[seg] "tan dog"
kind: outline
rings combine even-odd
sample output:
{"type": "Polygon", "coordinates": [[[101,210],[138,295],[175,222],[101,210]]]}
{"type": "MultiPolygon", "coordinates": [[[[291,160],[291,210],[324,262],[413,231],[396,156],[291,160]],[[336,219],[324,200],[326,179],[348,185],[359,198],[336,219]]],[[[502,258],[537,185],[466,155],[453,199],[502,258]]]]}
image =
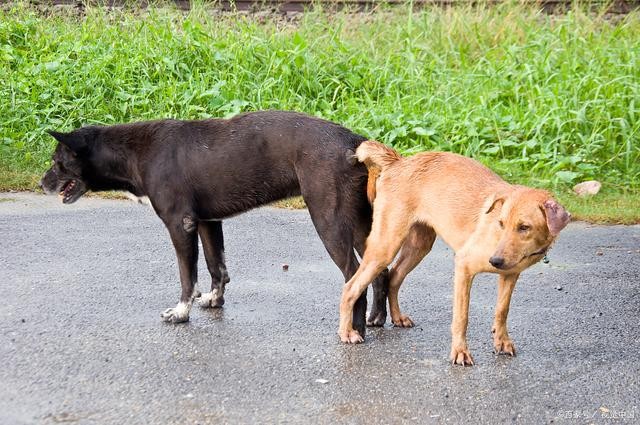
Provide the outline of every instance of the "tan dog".
{"type": "Polygon", "coordinates": [[[512,292],[519,275],[523,270],[542,259],[558,234],[570,222],[570,216],[546,191],[509,184],[477,161],[453,153],[431,152],[403,158],[395,151],[378,142],[365,141],[356,150],[358,160],[365,163],[369,170],[368,194],[374,208],[373,223],[362,262],[357,272],[345,285],[341,300],[339,336],[343,342],[356,343],[364,341],[352,327],[351,319],[353,304],[370,282],[400,253],[398,260],[390,271],[389,305],[392,321],[396,326],[409,327],[414,325],[409,317],[401,313],[398,302],[398,290],[405,277],[431,249],[437,234],[455,251],[455,275],[454,282],[451,361],[455,364],[474,365],[466,340],[470,290],[474,275],[483,272],[499,273],[498,294],[492,333],[496,352],[515,355],[514,345],[508,334],[506,322],[512,292]]]}

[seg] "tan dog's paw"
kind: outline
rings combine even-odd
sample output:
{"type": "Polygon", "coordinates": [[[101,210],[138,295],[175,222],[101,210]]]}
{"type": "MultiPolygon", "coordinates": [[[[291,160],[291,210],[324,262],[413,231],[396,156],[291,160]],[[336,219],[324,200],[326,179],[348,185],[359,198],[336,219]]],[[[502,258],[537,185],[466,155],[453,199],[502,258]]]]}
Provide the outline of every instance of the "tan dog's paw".
{"type": "Polygon", "coordinates": [[[451,352],[449,358],[453,365],[472,366],[475,364],[469,350],[466,346],[460,346],[458,347],[452,347],[451,352]]]}
{"type": "Polygon", "coordinates": [[[339,331],[339,335],[342,342],[351,344],[355,344],[364,342],[364,340],[362,336],[356,331],[353,329],[349,329],[351,330],[339,331]]]}
{"type": "Polygon", "coordinates": [[[516,353],[515,346],[512,340],[507,336],[499,337],[494,335],[494,350],[495,354],[508,354],[515,357],[516,353]]]}
{"type": "Polygon", "coordinates": [[[409,328],[414,326],[414,322],[411,320],[409,316],[401,314],[398,318],[392,318],[392,322],[395,326],[400,327],[409,328]]]}

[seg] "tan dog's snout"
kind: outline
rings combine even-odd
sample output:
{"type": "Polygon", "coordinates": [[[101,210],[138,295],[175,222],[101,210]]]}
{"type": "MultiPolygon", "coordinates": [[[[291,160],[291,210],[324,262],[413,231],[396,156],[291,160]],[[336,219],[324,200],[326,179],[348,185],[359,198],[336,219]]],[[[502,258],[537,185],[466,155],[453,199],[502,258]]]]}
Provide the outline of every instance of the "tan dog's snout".
{"type": "Polygon", "coordinates": [[[495,256],[490,257],[489,262],[492,266],[498,269],[502,269],[505,263],[505,261],[504,257],[493,255],[495,256]]]}
{"type": "Polygon", "coordinates": [[[513,240],[511,244],[502,242],[491,256],[488,261],[495,268],[501,270],[508,270],[518,265],[522,258],[520,254],[520,248],[517,243],[513,243],[513,240]]]}
{"type": "Polygon", "coordinates": [[[520,265],[523,260],[529,256],[522,250],[522,247],[515,246],[511,249],[503,250],[498,250],[490,257],[488,261],[494,268],[507,271],[515,268],[519,268],[520,265]]]}

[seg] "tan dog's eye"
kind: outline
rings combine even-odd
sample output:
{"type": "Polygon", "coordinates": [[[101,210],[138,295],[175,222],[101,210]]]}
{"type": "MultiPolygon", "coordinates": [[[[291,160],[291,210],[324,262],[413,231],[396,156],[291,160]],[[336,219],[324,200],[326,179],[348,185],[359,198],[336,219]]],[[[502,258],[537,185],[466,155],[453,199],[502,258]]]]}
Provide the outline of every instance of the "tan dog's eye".
{"type": "Polygon", "coordinates": [[[501,229],[504,229],[504,224],[502,220],[501,221],[500,219],[498,223],[501,229]]]}
{"type": "Polygon", "coordinates": [[[523,224],[520,224],[518,227],[518,232],[525,232],[529,230],[530,230],[531,226],[523,224]]]}

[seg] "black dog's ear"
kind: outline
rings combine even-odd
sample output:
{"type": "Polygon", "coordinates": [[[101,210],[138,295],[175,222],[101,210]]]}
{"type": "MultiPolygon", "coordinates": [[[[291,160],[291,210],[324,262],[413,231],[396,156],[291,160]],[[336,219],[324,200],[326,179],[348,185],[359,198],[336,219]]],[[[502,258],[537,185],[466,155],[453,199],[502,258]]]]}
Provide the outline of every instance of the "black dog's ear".
{"type": "Polygon", "coordinates": [[[87,148],[87,144],[84,136],[82,133],[75,131],[68,133],[64,133],[53,131],[48,130],[47,133],[53,137],[59,142],[65,145],[70,148],[73,152],[78,153],[84,152],[87,148]]]}

